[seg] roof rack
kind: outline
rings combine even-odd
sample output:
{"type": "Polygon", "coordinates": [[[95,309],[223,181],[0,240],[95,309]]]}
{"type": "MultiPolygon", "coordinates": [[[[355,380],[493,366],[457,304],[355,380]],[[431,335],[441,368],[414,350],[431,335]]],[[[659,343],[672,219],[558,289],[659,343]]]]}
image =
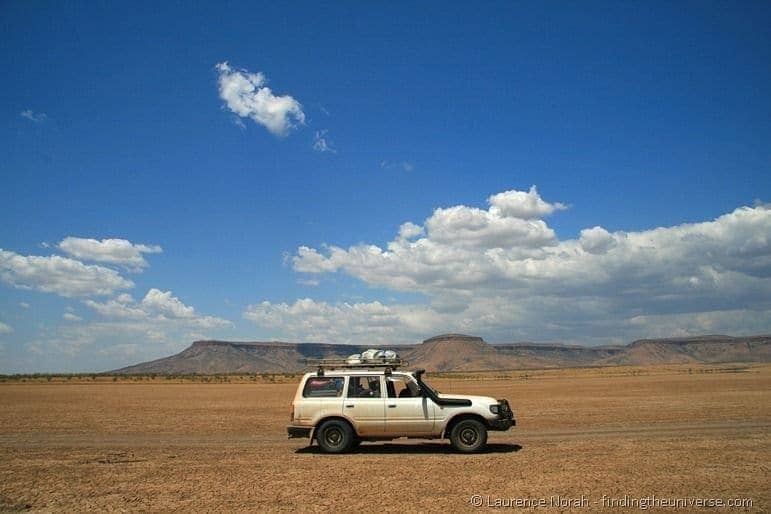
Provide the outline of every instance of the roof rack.
{"type": "Polygon", "coordinates": [[[381,358],[371,359],[355,363],[351,363],[345,358],[327,358],[325,359],[305,359],[304,361],[307,366],[313,366],[317,367],[317,376],[324,376],[324,369],[380,369],[384,368],[387,375],[391,370],[407,365],[407,361],[400,358],[390,359],[381,358]]]}

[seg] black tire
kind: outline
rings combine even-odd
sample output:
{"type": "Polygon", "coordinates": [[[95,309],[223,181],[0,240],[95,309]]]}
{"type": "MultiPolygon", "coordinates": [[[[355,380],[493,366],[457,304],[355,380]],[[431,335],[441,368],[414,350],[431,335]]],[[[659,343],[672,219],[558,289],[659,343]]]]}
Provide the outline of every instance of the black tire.
{"type": "Polygon", "coordinates": [[[346,422],[338,420],[330,420],[325,422],[319,427],[316,438],[320,448],[327,453],[342,453],[348,451],[352,446],[354,439],[353,429],[346,422]]]}
{"type": "Polygon", "coordinates": [[[458,451],[464,453],[472,453],[480,451],[485,447],[487,440],[487,429],[481,422],[475,419],[464,419],[455,424],[452,429],[450,435],[450,441],[453,448],[458,451]]]}

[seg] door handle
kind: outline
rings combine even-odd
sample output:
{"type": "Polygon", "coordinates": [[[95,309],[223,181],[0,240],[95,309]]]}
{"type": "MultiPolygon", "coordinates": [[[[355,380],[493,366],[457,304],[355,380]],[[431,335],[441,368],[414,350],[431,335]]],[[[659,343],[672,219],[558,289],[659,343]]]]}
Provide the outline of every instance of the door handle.
{"type": "Polygon", "coordinates": [[[344,406],[347,408],[352,408],[356,406],[353,404],[348,404],[344,406]]]}
{"type": "Polygon", "coordinates": [[[388,408],[395,408],[396,406],[396,404],[390,404],[389,403],[388,408]]]}

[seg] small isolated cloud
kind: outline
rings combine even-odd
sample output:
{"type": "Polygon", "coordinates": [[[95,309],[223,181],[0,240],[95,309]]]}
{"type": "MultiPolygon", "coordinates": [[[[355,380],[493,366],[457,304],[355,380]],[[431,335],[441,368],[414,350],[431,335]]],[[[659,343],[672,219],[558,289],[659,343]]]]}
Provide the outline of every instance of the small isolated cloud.
{"type": "Polygon", "coordinates": [[[21,302],[20,301],[19,306],[24,309],[28,309],[31,307],[29,303],[25,302],[21,302]]]}
{"type": "Polygon", "coordinates": [[[73,322],[77,322],[82,321],[82,318],[70,312],[67,312],[63,314],[62,318],[66,321],[73,322]]]}
{"type": "Polygon", "coordinates": [[[389,170],[394,169],[401,170],[405,172],[412,172],[414,169],[414,164],[409,161],[395,161],[381,160],[379,163],[380,168],[385,170],[389,170]]]}
{"type": "Polygon", "coordinates": [[[134,244],[124,239],[105,239],[99,240],[87,238],[67,237],[58,244],[59,249],[73,257],[78,259],[122,265],[138,269],[148,266],[143,256],[146,253],[162,253],[162,248],[157,245],[134,244]]]}
{"type": "Polygon", "coordinates": [[[2,322],[0,322],[0,335],[5,334],[9,334],[13,332],[14,332],[13,328],[10,326],[2,322]]]}
{"type": "Polygon", "coordinates": [[[316,131],[314,137],[313,149],[318,152],[323,153],[337,153],[336,149],[333,148],[329,139],[327,135],[328,132],[325,128],[324,130],[316,131]]]}
{"type": "Polygon", "coordinates": [[[87,265],[77,260],[59,256],[26,256],[0,249],[0,280],[16,288],[36,290],[60,295],[66,297],[78,297],[98,295],[110,295],[119,290],[132,288],[134,284],[112,269],[97,265],[87,265]]]}
{"type": "Polygon", "coordinates": [[[29,109],[20,112],[20,116],[26,119],[35,123],[40,123],[44,122],[47,118],[47,114],[40,112],[35,112],[29,109]]]}
{"type": "Polygon", "coordinates": [[[276,96],[266,84],[267,80],[263,73],[252,73],[245,70],[235,70],[226,62],[222,62],[215,65],[219,74],[218,85],[220,97],[230,111],[243,118],[250,118],[256,123],[263,126],[272,133],[278,136],[285,136],[298,124],[304,124],[305,116],[300,103],[290,95],[276,96]]]}

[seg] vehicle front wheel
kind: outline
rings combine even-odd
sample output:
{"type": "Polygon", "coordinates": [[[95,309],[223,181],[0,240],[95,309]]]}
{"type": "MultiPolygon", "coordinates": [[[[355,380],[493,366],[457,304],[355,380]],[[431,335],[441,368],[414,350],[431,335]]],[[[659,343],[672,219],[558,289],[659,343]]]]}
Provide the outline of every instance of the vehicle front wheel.
{"type": "Polygon", "coordinates": [[[477,452],[483,449],[487,441],[487,429],[482,423],[474,419],[466,419],[455,424],[450,433],[450,441],[453,448],[458,451],[465,453],[470,453],[477,452]]]}
{"type": "Polygon", "coordinates": [[[354,440],[354,435],[350,425],[343,421],[337,420],[330,420],[323,423],[319,428],[316,437],[318,443],[321,449],[327,453],[342,453],[350,449],[354,440]]]}

